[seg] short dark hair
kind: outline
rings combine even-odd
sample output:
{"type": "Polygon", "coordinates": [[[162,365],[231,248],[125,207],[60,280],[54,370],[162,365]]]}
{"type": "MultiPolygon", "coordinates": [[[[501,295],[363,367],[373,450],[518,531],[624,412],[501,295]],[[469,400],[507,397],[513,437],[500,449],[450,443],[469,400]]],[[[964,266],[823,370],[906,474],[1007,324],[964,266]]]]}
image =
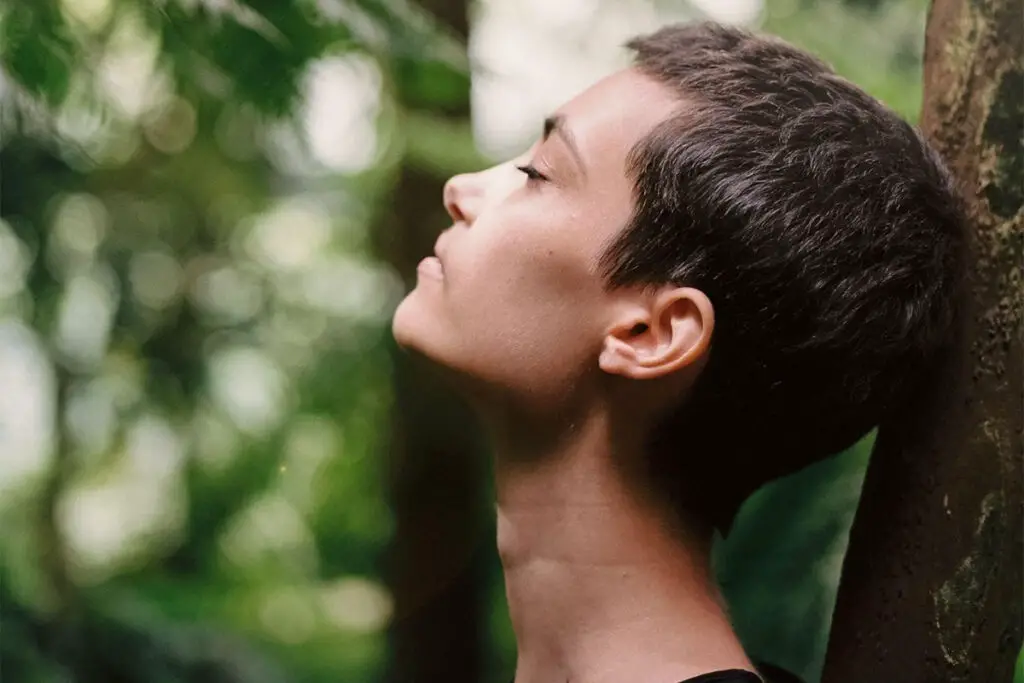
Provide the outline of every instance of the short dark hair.
{"type": "Polygon", "coordinates": [[[709,360],[688,399],[669,413],[651,437],[650,471],[679,505],[726,533],[742,500],[763,484],[851,446],[903,402],[948,345],[956,316],[966,234],[964,208],[948,171],[918,130],[815,58],[781,40],[711,23],[668,27],[629,42],[638,69],[678,93],[681,107],[631,151],[627,171],[634,184],[635,209],[627,226],[606,248],[601,264],[609,287],[672,284],[699,288],[710,298],[717,313],[709,360]],[[696,454],[682,451],[683,442],[697,444],[696,454]]]}

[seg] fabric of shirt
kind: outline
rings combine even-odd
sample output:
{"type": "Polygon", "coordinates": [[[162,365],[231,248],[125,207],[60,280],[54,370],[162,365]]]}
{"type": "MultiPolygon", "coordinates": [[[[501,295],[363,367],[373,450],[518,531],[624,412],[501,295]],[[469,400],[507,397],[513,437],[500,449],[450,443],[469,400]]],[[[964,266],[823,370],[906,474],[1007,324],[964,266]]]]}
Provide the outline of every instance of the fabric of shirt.
{"type": "MultiPolygon", "coordinates": [[[[800,679],[782,668],[762,662],[756,662],[757,669],[761,672],[761,676],[746,670],[733,669],[707,673],[679,682],[683,683],[803,683],[800,679]]],[[[513,679],[510,683],[515,683],[513,679]]]]}
{"type": "Polygon", "coordinates": [[[679,683],[803,683],[798,677],[779,667],[765,662],[756,661],[755,665],[760,675],[746,670],[731,669],[708,673],[683,681],[679,683]]]}
{"type": "Polygon", "coordinates": [[[746,670],[731,669],[703,674],[693,678],[687,679],[680,683],[764,683],[758,675],[746,670]]]}

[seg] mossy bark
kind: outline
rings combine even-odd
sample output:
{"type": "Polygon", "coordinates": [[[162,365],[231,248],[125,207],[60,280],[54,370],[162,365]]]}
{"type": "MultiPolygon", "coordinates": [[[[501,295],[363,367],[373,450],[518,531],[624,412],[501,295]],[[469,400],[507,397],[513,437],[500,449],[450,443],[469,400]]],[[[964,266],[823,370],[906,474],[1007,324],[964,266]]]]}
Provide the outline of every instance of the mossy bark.
{"type": "Polygon", "coordinates": [[[1024,114],[1024,0],[933,0],[926,35],[922,129],[948,162],[968,202],[972,245],[958,346],[905,415],[880,427],[845,560],[823,678],[824,683],[863,683],[867,681],[940,681],[944,683],[1010,683],[1022,638],[1024,545],[1022,487],[1024,483],[1024,375],[1024,114]]]}

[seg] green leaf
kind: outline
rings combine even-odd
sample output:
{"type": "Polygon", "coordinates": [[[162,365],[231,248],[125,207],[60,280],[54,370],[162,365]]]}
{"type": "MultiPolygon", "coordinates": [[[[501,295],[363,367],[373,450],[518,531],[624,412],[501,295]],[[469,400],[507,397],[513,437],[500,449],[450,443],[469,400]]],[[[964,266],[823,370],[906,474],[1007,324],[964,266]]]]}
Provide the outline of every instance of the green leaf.
{"type": "Polygon", "coordinates": [[[391,65],[399,100],[405,107],[457,114],[467,112],[469,108],[470,76],[468,72],[455,69],[451,64],[436,60],[421,60],[406,56],[397,56],[391,65]]]}
{"type": "Polygon", "coordinates": [[[33,2],[17,2],[0,19],[0,56],[6,71],[29,92],[42,98],[51,105],[57,105],[63,101],[68,91],[72,67],[76,60],[76,46],[58,9],[49,0],[37,0],[33,2]]]}

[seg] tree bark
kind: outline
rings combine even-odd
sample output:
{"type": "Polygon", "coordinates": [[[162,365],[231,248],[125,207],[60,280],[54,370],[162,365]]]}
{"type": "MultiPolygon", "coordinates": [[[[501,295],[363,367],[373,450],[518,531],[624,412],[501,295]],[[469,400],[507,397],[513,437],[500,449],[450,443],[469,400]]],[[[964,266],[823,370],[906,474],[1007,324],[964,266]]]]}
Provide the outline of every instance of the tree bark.
{"type": "MultiPolygon", "coordinates": [[[[486,611],[484,586],[489,533],[483,507],[485,456],[466,406],[424,365],[391,343],[393,403],[388,454],[389,487],[396,531],[389,547],[384,572],[394,597],[394,616],[389,632],[391,654],[385,680],[395,683],[477,683],[481,680],[486,641],[486,611]]],[[[439,231],[450,223],[442,204],[443,177],[436,171],[422,168],[406,153],[400,166],[392,208],[375,235],[377,251],[412,287],[417,260],[429,254],[439,231]]],[[[469,33],[467,0],[424,0],[419,4],[463,41],[469,33]]],[[[453,123],[468,119],[468,106],[449,103],[419,113],[453,123]]]]}
{"type": "Polygon", "coordinates": [[[880,426],[845,559],[823,678],[824,683],[898,682],[1010,683],[1022,636],[1024,541],[1022,534],[1022,483],[1024,479],[1024,343],[1021,324],[1024,313],[1024,0],[933,0],[926,33],[922,129],[947,161],[967,200],[971,227],[971,248],[958,343],[933,380],[904,415],[880,426]]]}

